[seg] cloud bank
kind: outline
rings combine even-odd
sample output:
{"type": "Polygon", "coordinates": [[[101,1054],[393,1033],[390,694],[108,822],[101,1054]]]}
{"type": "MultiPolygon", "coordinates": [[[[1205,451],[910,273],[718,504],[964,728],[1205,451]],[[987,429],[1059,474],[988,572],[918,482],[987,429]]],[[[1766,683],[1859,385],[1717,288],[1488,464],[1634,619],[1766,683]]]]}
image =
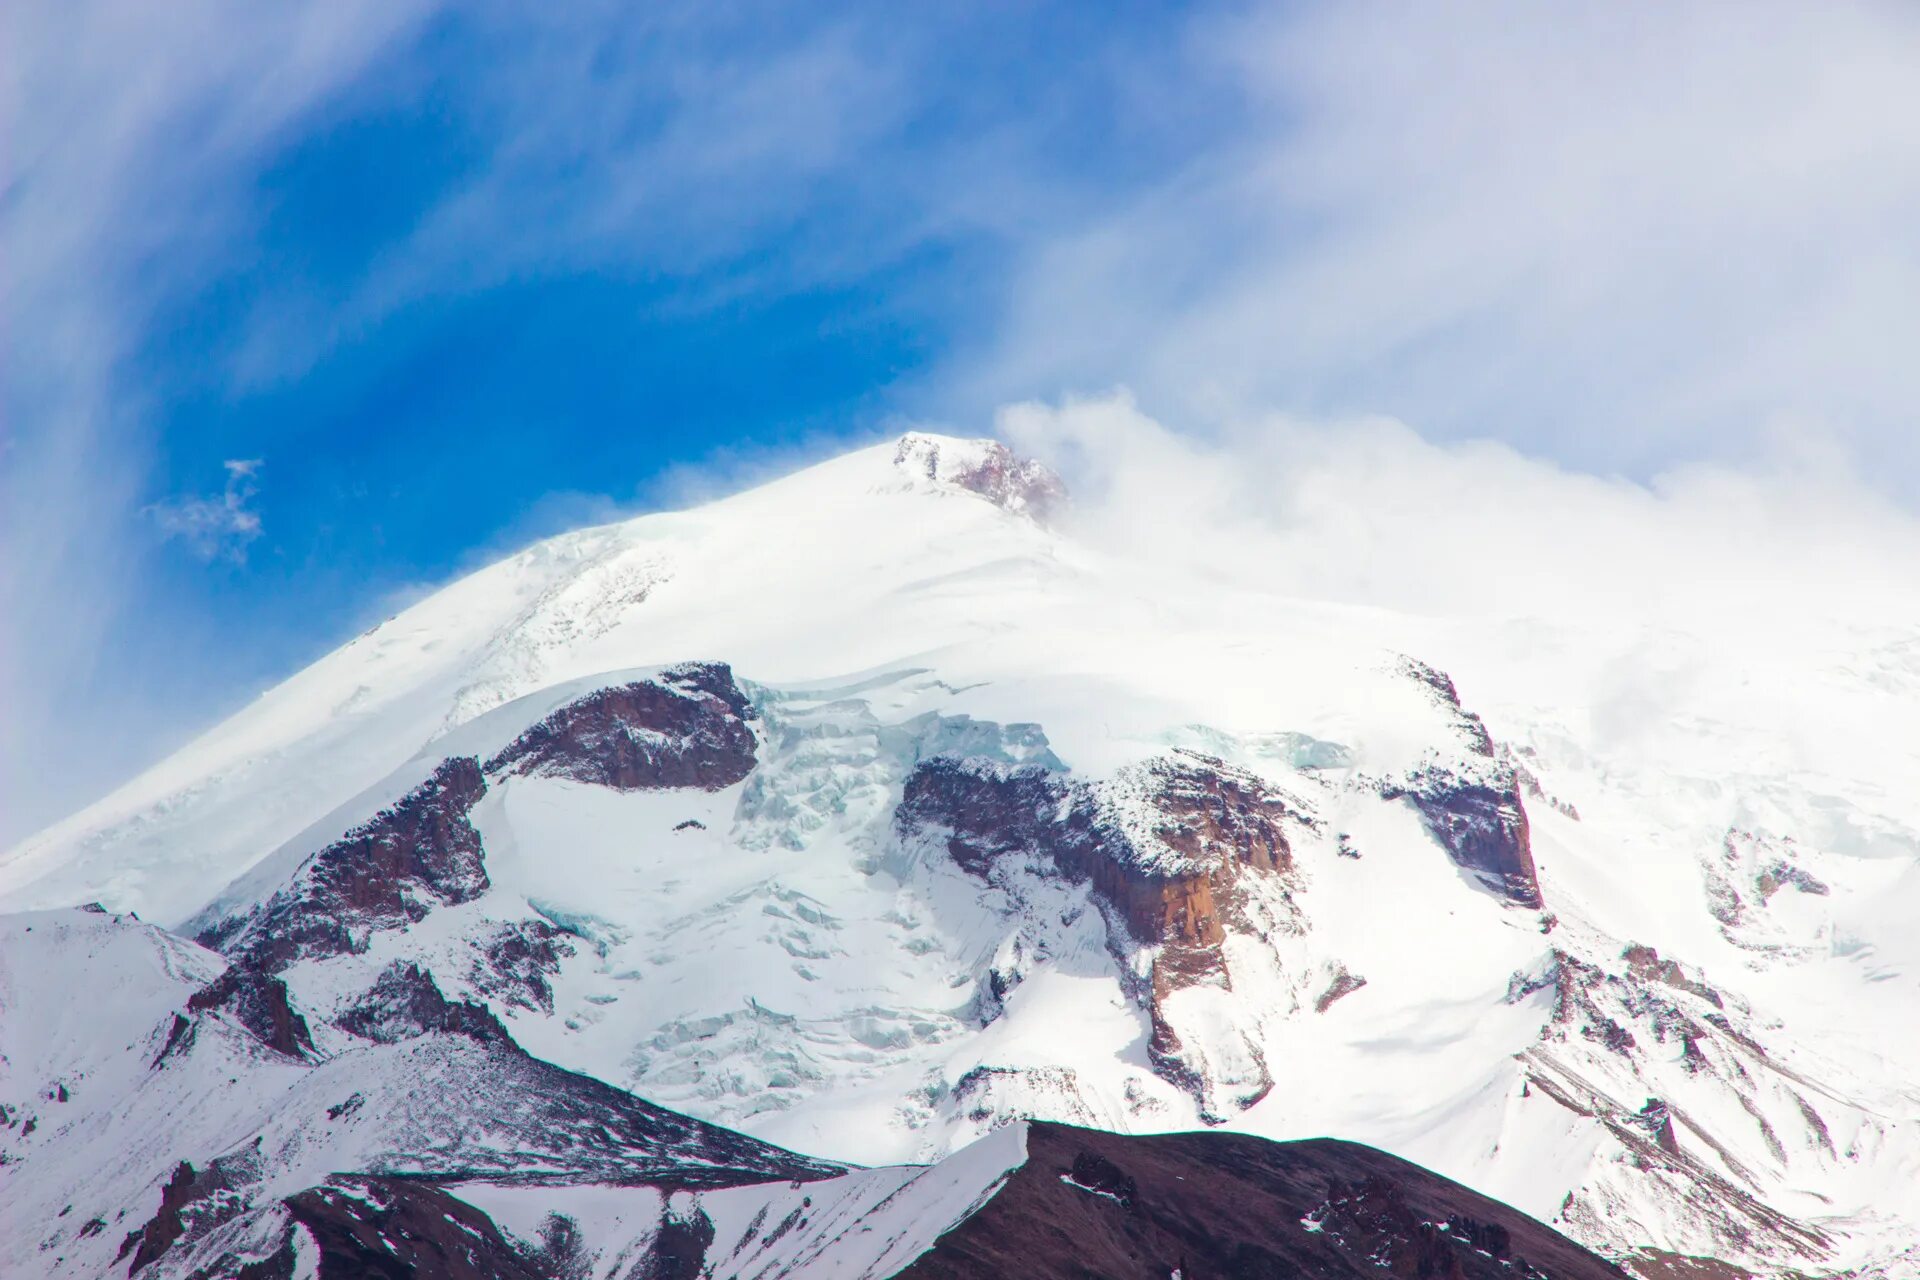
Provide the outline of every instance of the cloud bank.
{"type": "MultiPolygon", "coordinates": [[[[1321,512],[1318,520],[1261,539],[1375,538],[1358,512],[1425,502],[1419,483],[1476,496],[1419,547],[1382,548],[1363,573],[1297,588],[1433,609],[1442,546],[1470,558],[1500,529],[1607,542],[1585,579],[1534,572],[1542,601],[1604,597],[1638,609],[1765,597],[1768,574],[1803,573],[1818,600],[1838,589],[1807,565],[1901,565],[1907,526],[1883,502],[1920,503],[1920,360],[1920,76],[1920,8],[1887,0],[1746,4],[1231,5],[1083,18],[1070,6],[971,18],[875,5],[802,16],[779,8],[577,5],[549,12],[351,0],[303,6],[86,0],[0,11],[0,194],[0,706],[0,842],[56,816],[250,692],[208,634],[245,644],[245,571],[272,562],[249,471],[215,494],[170,470],[163,411],[187,381],[216,400],[287,388],[391,318],[548,275],[645,284],[649,306],[693,314],[890,280],[889,315],[926,331],[925,359],[850,413],[844,439],[865,440],[891,414],[981,429],[1001,405],[1130,387],[1143,410],[1065,410],[1048,448],[1149,458],[1129,475],[1185,468],[1219,510],[1321,512]],[[332,275],[269,270],[236,342],[152,358],[179,308],[259,263],[270,170],[296,148],[382,112],[453,117],[472,156],[369,256],[332,275]],[[136,586],[166,559],[202,562],[227,585],[158,617],[135,608],[136,586]],[[1727,574],[1687,574],[1662,549],[1680,527],[1772,550],[1724,560],[1727,574]],[[1172,430],[1129,435],[1129,411],[1172,430]]],[[[681,468],[502,516],[501,538],[547,510],[596,515],[713,490],[702,471],[681,468]]],[[[297,468],[300,441],[247,438],[206,453],[297,468]]],[[[763,470],[749,449],[724,461],[731,476],[763,470]]],[[[1851,589],[1831,607],[1871,611],[1871,594],[1851,589]]],[[[1013,410],[1002,429],[1032,433],[1033,410],[1013,410]]]]}
{"type": "Polygon", "coordinates": [[[1063,469],[1075,499],[1067,528],[1078,542],[1121,559],[1142,582],[1208,584],[1207,605],[1230,617],[1238,600],[1282,595],[1359,646],[1373,636],[1449,671],[1499,735],[1506,712],[1531,725],[1564,725],[1564,737],[1535,736],[1544,763],[1586,768],[1613,752],[1690,782],[1646,795],[1650,806],[1706,800],[1734,824],[1792,823],[1806,838],[1846,853],[1912,858],[1920,849],[1902,804],[1920,767],[1920,726],[1897,710],[1920,697],[1920,518],[1835,469],[1686,464],[1645,483],[1584,473],[1492,442],[1431,443],[1392,419],[1310,423],[1266,417],[1207,440],[1163,426],[1125,395],[1011,407],[999,418],[1003,436],[1063,469]],[[1790,820],[1772,804],[1802,805],[1790,820]]]}
{"type": "Polygon", "coordinates": [[[1648,474],[1682,460],[1757,458],[1783,438],[1820,437],[1894,473],[1906,497],[1920,496],[1920,364],[1909,355],[1920,307],[1920,8],[1862,0],[1828,4],[1540,5],[1495,0],[1463,6],[1367,4],[1265,8],[1199,27],[1201,55],[1245,90],[1250,112],[1171,178],[1090,223],[1033,245],[981,379],[1011,396],[1126,383],[1149,403],[1184,417],[1390,413],[1437,437],[1494,437],[1587,469],[1648,474]]]}

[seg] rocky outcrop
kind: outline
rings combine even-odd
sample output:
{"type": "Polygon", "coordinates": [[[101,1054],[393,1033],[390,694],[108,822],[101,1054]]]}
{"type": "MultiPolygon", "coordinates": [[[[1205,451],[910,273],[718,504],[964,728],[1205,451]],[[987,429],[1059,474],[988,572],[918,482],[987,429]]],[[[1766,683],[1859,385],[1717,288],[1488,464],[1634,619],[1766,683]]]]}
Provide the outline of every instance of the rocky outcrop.
{"type": "Polygon", "coordinates": [[[989,879],[998,863],[1014,855],[1037,855],[1070,879],[1090,882],[1098,898],[1137,945],[1164,948],[1163,958],[1189,969],[1209,969],[1230,919],[1244,915],[1247,905],[1241,877],[1248,875],[1286,876],[1293,865],[1282,822],[1295,814],[1256,777],[1208,757],[1185,753],[1149,762],[1105,787],[1073,783],[1039,766],[1007,766],[988,761],[937,758],[920,763],[905,785],[895,824],[904,832],[944,831],[947,852],[965,871],[989,879]]]}
{"type": "Polygon", "coordinates": [[[1714,1039],[1740,1038],[1727,1014],[1739,1012],[1728,997],[1652,947],[1630,943],[1620,954],[1621,965],[1598,962],[1556,949],[1546,979],[1555,990],[1554,1012],[1546,1034],[1562,1038],[1577,1036],[1622,1057],[1630,1057],[1645,1038],[1655,1045],[1677,1048],[1681,1064],[1692,1075],[1708,1068],[1702,1045],[1714,1039]]]}
{"type": "Polygon", "coordinates": [[[1164,1280],[1168,1277],[1314,1277],[1318,1280],[1389,1276],[1428,1280],[1625,1280],[1626,1273],[1529,1217],[1417,1166],[1366,1146],[1329,1140],[1277,1143],[1241,1135],[1206,1133],[1129,1137],[1051,1124],[1032,1124],[1027,1135],[1028,1159],[987,1202],[897,1275],[903,1280],[937,1280],[1016,1275],[1037,1280],[1075,1280],[1092,1274],[1118,1280],[1164,1280]]]}
{"type": "Polygon", "coordinates": [[[1825,954],[1830,940],[1830,927],[1820,913],[1782,912],[1775,908],[1794,899],[1829,897],[1830,886],[1802,865],[1816,856],[1794,841],[1743,829],[1729,829],[1716,854],[1702,857],[1702,877],[1708,909],[1726,940],[1749,951],[1790,961],[1825,954]]]}
{"type": "Polygon", "coordinates": [[[180,1161],[162,1190],[160,1208],[140,1229],[126,1237],[120,1255],[133,1254],[129,1266],[129,1274],[137,1274],[165,1253],[186,1232],[185,1211],[195,1198],[195,1170],[189,1162],[180,1161]]]}
{"type": "Polygon", "coordinates": [[[335,1025],[354,1035],[380,1043],[394,1043],[430,1034],[458,1034],[484,1043],[510,1040],[505,1028],[484,1004],[449,1001],[429,974],[412,962],[398,961],[383,970],[373,985],[334,1019],[335,1025]]]}
{"type": "Polygon", "coordinates": [[[633,1280],[700,1280],[708,1274],[706,1262],[716,1234],[713,1222],[703,1210],[696,1208],[684,1214],[670,1210],[664,1215],[647,1255],[633,1273],[633,1280]]]}
{"type": "Polygon", "coordinates": [[[187,1005],[191,1011],[218,1011],[229,1015],[271,1049],[293,1057],[310,1057],[315,1049],[306,1020],[292,1005],[285,984],[279,978],[236,963],[219,978],[190,997],[187,1005]]]}
{"type": "Polygon", "coordinates": [[[160,1206],[151,1218],[123,1240],[117,1260],[127,1261],[129,1275],[136,1275],[174,1249],[205,1235],[244,1212],[248,1205],[243,1195],[236,1193],[235,1167],[245,1169],[251,1154],[244,1150],[215,1160],[209,1167],[197,1170],[189,1161],[179,1161],[160,1191],[160,1206]]]}
{"type": "Polygon", "coordinates": [[[952,1087],[952,1103],[956,1112],[982,1127],[1012,1119],[1030,1119],[1043,1115],[1093,1127],[1101,1124],[1101,1118],[1088,1103],[1078,1073],[1071,1067],[1057,1065],[1020,1067],[981,1065],[968,1070],[952,1087]]]}
{"type": "Polygon", "coordinates": [[[529,729],[485,764],[487,774],[558,777],[623,791],[670,788],[721,789],[743,780],[754,766],[756,744],[751,724],[753,709],[725,663],[689,663],[667,669],[652,679],[603,689],[563,706],[529,729]]]}
{"type": "MultiPolygon", "coordinates": [[[[195,939],[264,974],[278,973],[298,960],[364,952],[373,933],[418,922],[435,907],[472,901],[490,888],[481,837],[469,817],[494,776],[556,776],[622,790],[665,788],[719,789],[742,780],[755,765],[754,709],[724,663],[694,663],[668,668],[650,680],[599,690],[553,711],[483,765],[472,756],[445,759],[428,779],[390,807],[303,861],[287,886],[253,909],[212,921],[195,939]]],[[[514,1003],[551,1007],[544,974],[552,971],[564,946],[530,925],[517,936],[494,939],[498,984],[518,989],[514,1003]]]]}
{"type": "Polygon", "coordinates": [[[1476,777],[1470,773],[1437,766],[1418,770],[1399,783],[1382,786],[1384,798],[1408,800],[1419,813],[1429,832],[1459,866],[1496,893],[1519,906],[1536,909],[1543,905],[1532,856],[1528,816],[1510,776],[1476,777]]]}
{"type": "Polygon", "coordinates": [[[999,442],[988,440],[953,440],[920,433],[909,433],[897,443],[893,463],[904,473],[973,493],[1014,514],[1026,515],[1041,524],[1066,505],[1067,491],[1057,475],[1043,465],[1020,456],[999,442]]]}
{"type": "Polygon", "coordinates": [[[545,920],[537,918],[504,923],[487,936],[468,941],[474,954],[466,975],[469,986],[477,993],[511,1007],[551,1014],[554,1008],[551,977],[557,973],[563,959],[574,954],[574,946],[560,930],[545,920]]]}
{"type": "MultiPolygon", "coordinates": [[[[895,822],[904,838],[936,838],[959,867],[990,882],[1030,866],[1087,885],[1108,922],[1110,948],[1130,973],[1148,956],[1144,994],[1150,1021],[1149,1054],[1159,1074],[1200,1097],[1208,1115],[1248,1106],[1264,1092],[1264,1067],[1254,1063],[1255,1082],[1237,1090],[1230,1105],[1214,1095],[1215,1084],[1168,1005],[1181,990],[1203,985],[1231,988],[1232,976],[1222,948],[1231,930],[1263,936],[1305,929],[1291,895],[1297,879],[1284,825],[1301,818],[1257,777],[1207,756],[1184,752],[1156,759],[1096,785],[1071,781],[1039,766],[1012,766],[976,759],[937,758],[920,763],[905,785],[895,822]]],[[[1243,1041],[1232,1048],[1236,1059],[1258,1058],[1243,1041]]],[[[995,1006],[1002,996],[997,973],[988,975],[995,1006]]]]}
{"type": "Polygon", "coordinates": [[[1672,1110],[1668,1104],[1658,1098],[1649,1098],[1635,1116],[1641,1126],[1658,1147],[1670,1155],[1678,1155],[1680,1150],[1673,1123],[1672,1110]]]}
{"type": "Polygon", "coordinates": [[[1430,834],[1447,851],[1454,863],[1494,892],[1520,906],[1539,910],[1543,903],[1532,853],[1529,820],[1521,794],[1522,784],[1513,764],[1498,755],[1481,718],[1463,708],[1450,676],[1411,658],[1403,660],[1401,671],[1422,685],[1448,715],[1453,733],[1463,751],[1456,761],[1432,761],[1400,779],[1381,780],[1378,791],[1387,799],[1404,799],[1417,811],[1430,834]]]}
{"type": "Polygon", "coordinates": [[[476,759],[460,757],[444,760],[427,780],[379,815],[308,858],[295,873],[291,884],[248,913],[223,920],[201,931],[196,940],[264,973],[275,973],[300,959],[366,951],[371,933],[418,922],[435,906],[471,901],[489,888],[480,835],[470,822],[470,811],[487,789],[476,759]]]}
{"type": "MultiPolygon", "coordinates": [[[[1753,1010],[1734,993],[1710,983],[1700,971],[1639,942],[1612,951],[1594,947],[1602,939],[1575,930],[1539,978],[1515,977],[1514,998],[1551,987],[1554,1007],[1537,1043],[1522,1054],[1527,1090],[1596,1125],[1615,1150],[1570,1197],[1557,1220],[1593,1239],[1626,1200],[1668,1205],[1669,1245],[1686,1244],[1686,1252],[1740,1261],[1771,1260],[1784,1275],[1793,1266],[1806,1270],[1829,1253],[1832,1243],[1813,1224],[1793,1221],[1757,1194],[1766,1169],[1783,1166],[1813,1146],[1832,1154],[1832,1134],[1807,1097],[1822,1097],[1822,1087],[1764,1049],[1753,1010]],[[1797,1131],[1805,1137],[1791,1157],[1780,1137],[1797,1131]]],[[[1650,1275],[1683,1274],[1672,1267],[1648,1268],[1635,1266],[1650,1275]]]]}
{"type": "Polygon", "coordinates": [[[1314,1004],[1315,1012],[1324,1014],[1338,1001],[1366,986],[1368,981],[1365,977],[1353,974],[1342,965],[1336,965],[1328,984],[1316,998],[1314,1004]]]}
{"type": "Polygon", "coordinates": [[[318,1249],[319,1278],[408,1276],[436,1280],[551,1280],[552,1273],[536,1267],[529,1251],[510,1242],[486,1214],[433,1186],[390,1178],[351,1179],[297,1193],[283,1202],[293,1221],[305,1229],[318,1249]]]}

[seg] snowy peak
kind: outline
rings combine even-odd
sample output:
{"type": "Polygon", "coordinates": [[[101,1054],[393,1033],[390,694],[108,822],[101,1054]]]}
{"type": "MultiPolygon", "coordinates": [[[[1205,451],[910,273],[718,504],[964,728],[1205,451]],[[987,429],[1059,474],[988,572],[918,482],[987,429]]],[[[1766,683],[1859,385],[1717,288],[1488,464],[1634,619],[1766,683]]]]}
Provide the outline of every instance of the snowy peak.
{"type": "Polygon", "coordinates": [[[1019,456],[1002,443],[987,439],[965,439],[915,432],[901,437],[892,450],[893,467],[914,480],[975,494],[1011,513],[1025,516],[1043,524],[1066,504],[1067,492],[1059,477],[1039,463],[1019,456]]]}
{"type": "MultiPolygon", "coordinates": [[[[1337,1133],[1421,1162],[1663,1280],[1705,1258],[1758,1275],[1920,1277],[1916,1087],[1920,823],[1897,681],[1862,685],[1859,673],[1790,653],[1768,666],[1729,631],[1677,637],[1624,618],[1529,617],[1518,593],[1494,617],[1403,614],[1312,594],[1356,555],[1337,537],[1205,546],[1197,564],[1108,537],[1112,521],[1043,522],[1064,498],[1057,478],[994,443],[914,434],[705,506],[557,536],[454,583],[336,651],[96,808],[0,857],[0,898],[10,909],[96,900],[194,931],[226,957],[152,930],[123,970],[176,976],[112,991],[119,1015],[33,1004],[36,1048],[14,1050],[10,1152],[43,1161],[55,1116],[114,1077],[133,1091],[112,1126],[60,1130],[73,1159],[133,1170],[100,1204],[156,1203],[183,1159],[200,1175],[257,1137],[268,1155],[309,1148],[366,1177],[285,1211],[342,1239],[411,1212],[387,1175],[421,1172],[418,1149],[468,1132],[470,1102],[546,1090],[580,1105],[506,1112],[578,1137],[648,1102],[784,1149],[889,1168],[950,1158],[1010,1121],[1059,1122],[1138,1135],[1200,1128],[1278,1139],[1337,1133]],[[228,1079],[260,1079],[259,1108],[311,1091],[283,1129],[220,1109],[228,1079]],[[148,1153],[131,1124],[192,1138],[148,1153]],[[579,1101],[585,1079],[626,1103],[579,1101]],[[402,1080],[440,1091],[410,1108],[402,1080]]],[[[816,1221],[802,1191],[730,1219],[715,1198],[655,1203],[629,1238],[731,1241],[753,1252],[789,1213],[816,1221]]],[[[547,1150],[545,1173],[592,1179],[651,1156],[623,1138],[617,1153],[547,1150]]],[[[72,1243],[53,1190],[5,1224],[72,1243]]],[[[552,1235],[489,1185],[484,1211],[522,1240],[552,1235]]],[[[433,1168],[513,1172],[504,1152],[467,1145],[433,1168]]],[[[68,971],[15,939],[16,974],[68,971]]],[[[1356,522],[1372,518],[1365,488],[1325,496],[1356,522]]],[[[273,1204],[319,1184],[275,1171],[273,1204]]]]}

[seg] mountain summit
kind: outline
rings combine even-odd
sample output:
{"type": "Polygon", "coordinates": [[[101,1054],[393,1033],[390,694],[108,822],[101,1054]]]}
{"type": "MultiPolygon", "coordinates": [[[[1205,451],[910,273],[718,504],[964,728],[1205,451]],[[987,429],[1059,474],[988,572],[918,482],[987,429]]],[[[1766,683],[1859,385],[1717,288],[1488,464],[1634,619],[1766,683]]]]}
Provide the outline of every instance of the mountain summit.
{"type": "MultiPolygon", "coordinates": [[[[1875,837],[1907,820],[1892,799],[1784,764],[1759,727],[1704,717],[1659,737],[1626,731],[1593,700],[1610,636],[1513,617],[1400,615],[1263,587],[1259,567],[1222,545],[1218,573],[1161,574],[1083,530],[1057,476],[999,444],[915,433],[709,505],[554,537],[454,583],[360,636],[91,808],[0,856],[0,903],[89,956],[145,947],[157,993],[87,1029],[52,1011],[57,1043],[140,1044],[133,1056],[8,1057],[1,1158],[47,1163],[59,1106],[112,1077],[172,1126],[207,1101],[129,1082],[214,1052],[260,1062],[248,1114],[194,1133],[207,1148],[187,1171],[128,1166],[164,1207],[126,1256],[293,1241],[361,1239],[374,1218],[540,1235],[513,1183],[674,1183],[625,1239],[714,1261],[746,1181],[874,1187],[907,1162],[936,1161],[966,1188],[1021,1187],[983,1215],[927,1208],[939,1229],[845,1274],[962,1274],[1057,1208],[1122,1206],[1141,1246],[1185,1270],[1169,1189],[1192,1176],[1329,1190],[1247,1249],[1315,1248],[1402,1215],[1434,1259],[1551,1255],[1561,1244],[1340,1144],[1301,1146],[1273,1165],[1258,1139],[1348,1138],[1421,1163],[1650,1278],[1727,1274],[1914,1275],[1920,1098],[1896,1064],[1912,1061],[1915,958],[1896,906],[1920,902],[1920,859],[1875,837]],[[385,1182],[328,1190],[310,1161],[328,1112],[393,1117],[405,1072],[443,1088],[544,1092],[482,1141],[439,1113],[406,1113],[443,1163],[357,1139],[350,1166],[370,1179],[435,1175],[453,1204],[385,1182]],[[326,1106],[275,1126],[273,1100],[306,1090],[326,1106]],[[537,1133],[576,1134],[533,1165],[514,1164],[537,1133]],[[986,1156],[1019,1123],[1025,1157],[986,1156]],[[1211,1130],[1219,1144],[1137,1136],[1211,1130]],[[489,1184],[462,1201],[453,1173],[489,1184]],[[1031,1173],[1035,1150],[1066,1172],[1031,1173]]],[[[127,1133],[102,1120],[62,1143],[102,1153],[127,1133]]],[[[806,1219],[790,1192],[756,1199],[751,1212],[806,1219]]],[[[9,961],[14,1003],[27,973],[22,932],[9,961]]],[[[1192,1247],[1193,1275],[1226,1263],[1192,1247]]]]}

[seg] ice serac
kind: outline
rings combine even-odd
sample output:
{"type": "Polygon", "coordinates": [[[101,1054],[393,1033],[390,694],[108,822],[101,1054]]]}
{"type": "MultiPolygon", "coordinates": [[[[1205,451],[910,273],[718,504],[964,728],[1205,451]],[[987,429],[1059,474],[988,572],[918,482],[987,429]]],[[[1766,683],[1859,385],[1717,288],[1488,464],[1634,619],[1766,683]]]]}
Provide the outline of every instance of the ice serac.
{"type": "Polygon", "coordinates": [[[1530,824],[1521,793],[1521,781],[1512,763],[1500,759],[1481,717],[1464,709],[1452,679],[1437,669],[1411,658],[1403,660],[1405,675],[1421,684],[1448,714],[1463,753],[1454,759],[1437,759],[1424,764],[1399,779],[1382,783],[1381,792],[1386,798],[1407,800],[1419,813],[1425,825],[1458,866],[1519,906],[1538,909],[1543,903],[1531,847],[1530,824]]]}
{"type": "Polygon", "coordinates": [[[488,775],[561,777],[622,791],[688,787],[714,791],[742,780],[755,766],[755,738],[751,727],[752,707],[725,663],[691,663],[668,668],[653,679],[603,689],[569,703],[530,728],[485,764],[488,775]]]}
{"type": "Polygon", "coordinates": [[[1277,1143],[1221,1132],[1128,1137],[1038,1122],[1029,1128],[1027,1160],[985,1206],[938,1240],[934,1247],[898,1274],[903,1280],[949,1280],[994,1275],[1070,1280],[1089,1275],[1135,1280],[1214,1276],[1351,1278],[1386,1276],[1485,1280],[1625,1280],[1626,1273],[1540,1223],[1406,1161],[1358,1144],[1326,1140],[1277,1143]]]}
{"type": "Polygon", "coordinates": [[[263,972],[277,972],[304,958],[365,951],[373,932],[398,928],[424,918],[434,906],[477,899],[489,886],[480,839],[468,816],[487,788],[477,760],[467,756],[444,760],[427,780],[389,808],[311,856],[295,872],[293,883],[278,891],[260,907],[210,925],[197,935],[198,941],[263,972]]]}
{"type": "Polygon", "coordinates": [[[959,440],[922,433],[910,433],[897,442],[893,458],[895,466],[909,475],[976,494],[1004,510],[1043,522],[1064,507],[1068,495],[1058,476],[1039,462],[1021,457],[1000,442],[988,440],[959,440]]]}
{"type": "Polygon", "coordinates": [[[1176,996],[1192,988],[1232,989],[1234,971],[1224,947],[1231,933],[1264,939],[1306,928],[1291,893],[1299,884],[1284,826],[1305,819],[1259,778],[1206,755],[1184,751],[1147,761],[1096,785],[1072,781],[1038,766],[1010,767],[990,761],[938,758],[922,763],[906,781],[896,823],[909,838],[924,832],[944,838],[946,851],[960,868],[991,883],[1039,864],[1070,880],[1087,883],[1108,924],[1108,945],[1121,965],[1140,979],[1151,1020],[1150,1056],[1159,1074],[1194,1095],[1209,1116],[1224,1116],[1258,1101],[1270,1083],[1257,1053],[1229,1027],[1186,1025],[1176,996]],[[1240,1067],[1226,1076],[1213,1067],[1223,1046],[1240,1067]]]}

